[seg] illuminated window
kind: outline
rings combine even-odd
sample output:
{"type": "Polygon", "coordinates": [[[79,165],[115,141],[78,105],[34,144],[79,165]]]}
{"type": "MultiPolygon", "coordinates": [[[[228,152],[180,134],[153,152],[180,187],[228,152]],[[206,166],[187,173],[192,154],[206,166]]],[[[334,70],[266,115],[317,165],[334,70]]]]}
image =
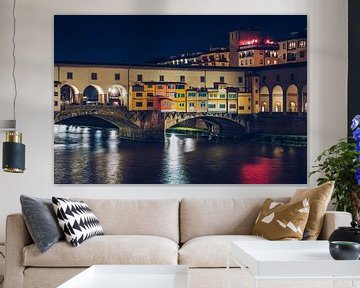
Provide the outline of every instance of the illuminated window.
{"type": "Polygon", "coordinates": [[[91,80],[97,80],[97,73],[91,73],[91,80]]]}
{"type": "Polygon", "coordinates": [[[296,49],[296,41],[294,40],[292,40],[288,42],[288,50],[296,49]]]}
{"type": "Polygon", "coordinates": [[[306,40],[299,40],[298,45],[300,48],[305,48],[306,46],[306,40]]]}

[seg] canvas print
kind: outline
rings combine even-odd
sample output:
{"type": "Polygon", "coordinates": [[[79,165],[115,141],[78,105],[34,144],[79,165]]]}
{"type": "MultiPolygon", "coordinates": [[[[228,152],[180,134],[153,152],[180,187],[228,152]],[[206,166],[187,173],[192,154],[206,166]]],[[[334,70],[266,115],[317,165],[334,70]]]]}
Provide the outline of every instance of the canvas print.
{"type": "Polygon", "coordinates": [[[301,15],[88,15],[56,15],[54,22],[54,184],[307,184],[307,113],[308,109],[307,64],[307,15],[301,15]]]}

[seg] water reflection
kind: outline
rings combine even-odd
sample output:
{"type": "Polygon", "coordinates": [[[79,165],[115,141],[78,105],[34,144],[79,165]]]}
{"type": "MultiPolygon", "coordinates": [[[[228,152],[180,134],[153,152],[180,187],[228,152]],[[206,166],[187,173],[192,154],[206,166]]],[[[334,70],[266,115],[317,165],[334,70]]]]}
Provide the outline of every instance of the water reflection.
{"type": "Polygon", "coordinates": [[[148,143],[124,141],[118,137],[118,130],[60,125],[54,125],[54,153],[55,163],[54,172],[55,183],[81,184],[86,183],[111,184],[123,183],[132,184],[183,184],[187,183],[198,184],[298,184],[306,183],[307,178],[306,161],[306,148],[296,147],[284,147],[245,142],[210,142],[206,139],[201,139],[169,135],[164,143],[148,143]]]}

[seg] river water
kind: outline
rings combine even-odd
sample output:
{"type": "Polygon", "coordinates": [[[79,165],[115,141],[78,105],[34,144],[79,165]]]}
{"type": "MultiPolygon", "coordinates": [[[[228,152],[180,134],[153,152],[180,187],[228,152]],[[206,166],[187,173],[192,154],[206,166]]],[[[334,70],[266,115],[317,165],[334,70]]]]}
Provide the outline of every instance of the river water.
{"type": "Polygon", "coordinates": [[[210,141],[204,138],[199,139],[183,136],[167,135],[165,143],[146,143],[120,140],[117,129],[82,127],[63,125],[54,125],[54,180],[56,184],[189,184],[307,184],[307,156],[306,147],[286,147],[250,142],[222,142],[210,141]]]}

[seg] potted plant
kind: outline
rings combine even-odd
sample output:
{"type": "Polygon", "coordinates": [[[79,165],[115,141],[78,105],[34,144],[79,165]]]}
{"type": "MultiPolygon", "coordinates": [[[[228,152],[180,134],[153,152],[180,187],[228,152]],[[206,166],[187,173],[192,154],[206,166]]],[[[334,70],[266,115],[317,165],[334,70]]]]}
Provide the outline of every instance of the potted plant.
{"type": "Polygon", "coordinates": [[[333,202],[337,211],[347,211],[352,213],[354,220],[360,223],[360,141],[360,115],[356,115],[353,119],[351,127],[353,131],[353,137],[348,139],[342,139],[336,144],[325,150],[317,157],[315,166],[313,166],[314,170],[308,176],[318,173],[320,174],[319,178],[316,180],[319,185],[330,181],[335,181],[334,192],[332,196],[333,202]]]}

